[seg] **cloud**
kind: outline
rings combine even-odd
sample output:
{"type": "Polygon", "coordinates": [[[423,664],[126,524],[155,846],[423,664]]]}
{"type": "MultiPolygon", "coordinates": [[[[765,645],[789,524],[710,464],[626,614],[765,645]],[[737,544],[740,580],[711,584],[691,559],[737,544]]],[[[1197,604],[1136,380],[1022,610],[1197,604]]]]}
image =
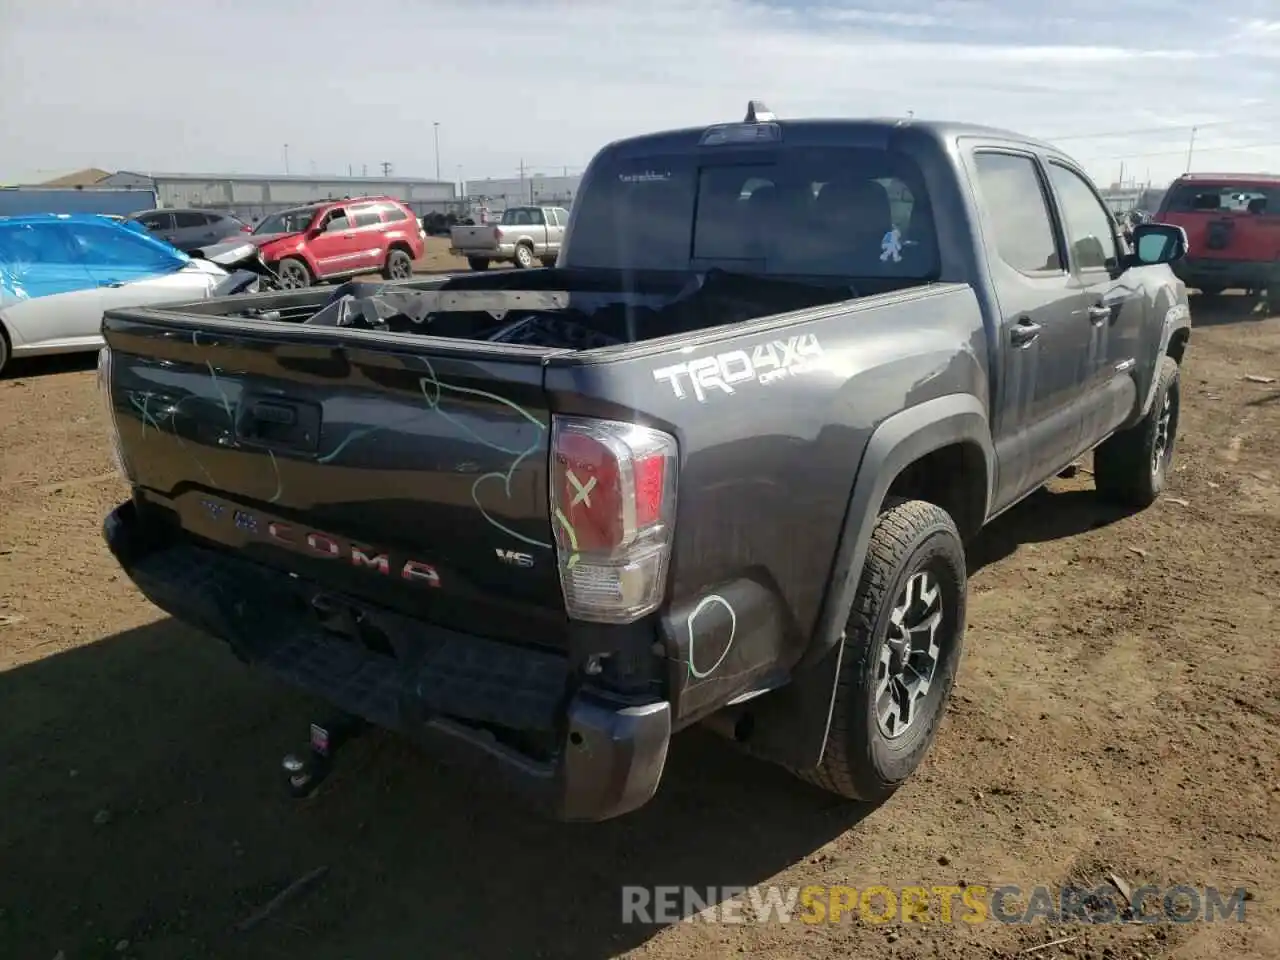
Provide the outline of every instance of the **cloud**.
{"type": "Polygon", "coordinates": [[[291,0],[213,0],[195,5],[152,0],[98,4],[65,0],[12,0],[0,15],[0,82],[10,94],[0,106],[0,124],[23,135],[8,139],[5,161],[16,168],[108,167],[204,171],[281,171],[286,142],[294,172],[344,173],[390,161],[398,173],[430,176],[436,172],[432,123],[439,122],[442,176],[513,175],[521,163],[542,172],[581,168],[600,144],[629,134],[738,118],[749,98],[762,98],[783,117],[905,115],[989,123],[1062,141],[1099,179],[1110,180],[1125,159],[1131,172],[1164,179],[1182,170],[1191,124],[1197,124],[1197,166],[1248,169],[1280,167],[1280,108],[1258,102],[1280,88],[1273,0],[1234,0],[1231,18],[1190,0],[1075,0],[1068,15],[1035,12],[1021,0],[936,0],[909,5],[873,0],[853,4],[744,0],[655,0],[639,6],[610,0],[433,0],[365,0],[357,7],[291,0]]]}

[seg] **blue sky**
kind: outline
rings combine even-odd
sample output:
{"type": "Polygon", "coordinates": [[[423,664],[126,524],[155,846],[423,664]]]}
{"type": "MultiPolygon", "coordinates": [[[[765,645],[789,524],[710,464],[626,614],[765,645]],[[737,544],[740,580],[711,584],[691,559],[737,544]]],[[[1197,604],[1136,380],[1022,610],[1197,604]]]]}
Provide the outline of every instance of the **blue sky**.
{"type": "Polygon", "coordinates": [[[203,172],[283,172],[286,142],[294,173],[377,172],[386,160],[402,175],[435,175],[433,123],[438,123],[443,178],[515,175],[521,160],[538,173],[581,168],[600,145],[617,137],[657,129],[738,118],[750,97],[762,98],[782,116],[904,115],[969,120],[1059,139],[1103,183],[1125,174],[1163,181],[1184,170],[1191,125],[1198,124],[1193,169],[1280,170],[1280,0],[1235,0],[1218,6],[1187,0],[1082,0],[1039,7],[1028,0],[953,0],[814,2],[551,0],[362,0],[358,3],[291,0],[111,0],[1,0],[0,5],[0,124],[6,132],[0,182],[85,167],[203,172]]]}

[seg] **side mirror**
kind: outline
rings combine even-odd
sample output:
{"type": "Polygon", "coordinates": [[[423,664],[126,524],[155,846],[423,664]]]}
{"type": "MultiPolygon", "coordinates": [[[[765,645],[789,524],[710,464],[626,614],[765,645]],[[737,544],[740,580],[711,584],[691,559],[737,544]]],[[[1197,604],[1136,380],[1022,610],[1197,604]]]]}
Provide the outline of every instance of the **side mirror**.
{"type": "Polygon", "coordinates": [[[1132,259],[1133,264],[1140,266],[1172,263],[1184,257],[1188,250],[1188,241],[1185,231],[1182,227],[1170,224],[1142,223],[1132,227],[1132,243],[1134,251],[1132,259]]]}

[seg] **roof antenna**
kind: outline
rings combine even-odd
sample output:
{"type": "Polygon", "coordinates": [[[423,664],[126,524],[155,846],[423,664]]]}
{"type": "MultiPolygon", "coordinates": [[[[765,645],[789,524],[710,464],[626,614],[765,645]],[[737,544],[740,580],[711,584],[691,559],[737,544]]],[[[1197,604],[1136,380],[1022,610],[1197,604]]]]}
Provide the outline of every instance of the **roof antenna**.
{"type": "Polygon", "coordinates": [[[749,100],[745,122],[751,123],[760,122],[771,122],[777,119],[775,114],[767,108],[763,101],[759,100],[749,100]]]}

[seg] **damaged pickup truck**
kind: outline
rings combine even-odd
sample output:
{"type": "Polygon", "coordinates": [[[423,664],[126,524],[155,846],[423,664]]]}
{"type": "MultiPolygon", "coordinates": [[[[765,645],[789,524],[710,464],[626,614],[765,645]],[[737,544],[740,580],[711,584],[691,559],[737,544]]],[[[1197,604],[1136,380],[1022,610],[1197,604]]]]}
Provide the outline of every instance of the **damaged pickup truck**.
{"type": "Polygon", "coordinates": [[[588,167],[556,268],[236,296],[169,308],[108,310],[100,368],[118,464],[133,492],[105,521],[106,542],[132,580],[159,607],[225,641],[236,655],[321,698],[354,726],[315,724],[309,756],[286,758],[295,790],[313,788],[343,731],[371,722],[484,764],[556,818],[600,821],[637,809],[658,789],[672,733],[702,721],[754,753],[844,797],[883,801],[914,771],[933,741],[961,656],[966,614],[966,540],[1092,448],[1099,494],[1139,509],[1156,499],[1169,472],[1179,415],[1179,365],[1190,334],[1186,291],[1167,266],[1186,252],[1180,227],[1138,225],[1131,250],[1081,168],[1054,147],[997,129],[918,121],[779,121],[753,103],[746,121],[637,137],[606,146],[588,167]]]}

